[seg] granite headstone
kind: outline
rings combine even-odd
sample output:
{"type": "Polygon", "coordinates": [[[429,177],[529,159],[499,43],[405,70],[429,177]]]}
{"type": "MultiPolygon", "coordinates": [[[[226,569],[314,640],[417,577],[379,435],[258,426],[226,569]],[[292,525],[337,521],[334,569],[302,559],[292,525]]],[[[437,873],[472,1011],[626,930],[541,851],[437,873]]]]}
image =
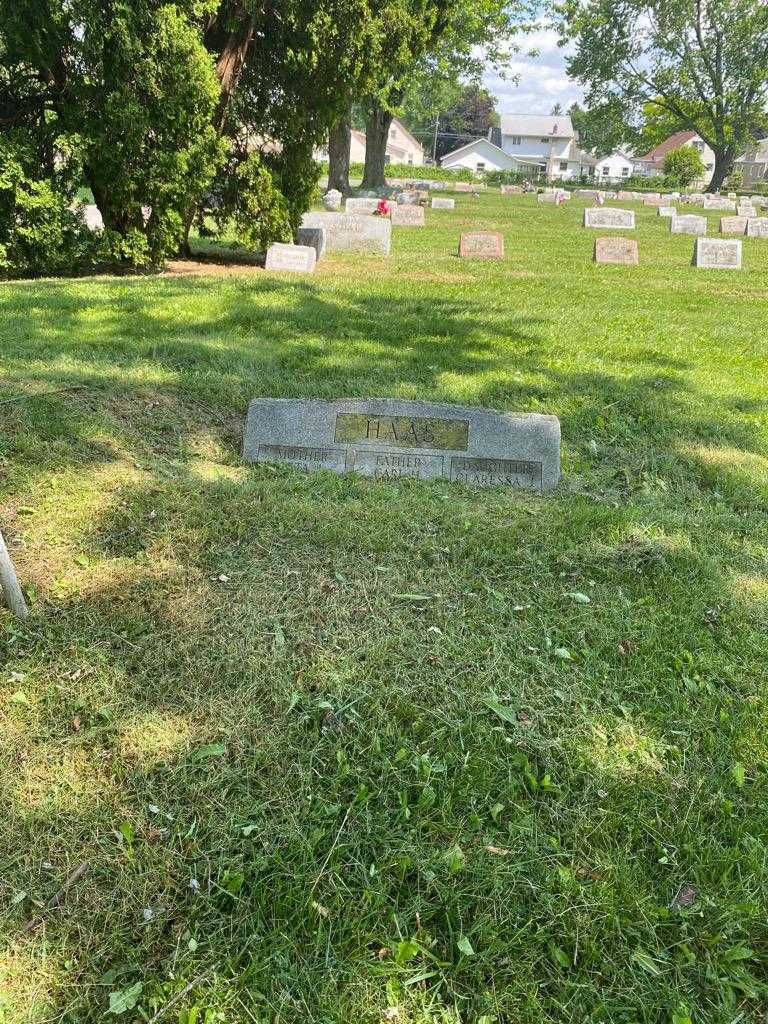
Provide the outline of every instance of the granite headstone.
{"type": "Polygon", "coordinates": [[[697,238],[695,242],[693,264],[697,267],[715,269],[728,269],[737,270],[742,268],[742,241],[737,239],[727,239],[697,238]]]}
{"type": "Polygon", "coordinates": [[[314,273],[317,257],[315,248],[311,246],[278,243],[274,243],[267,249],[265,269],[277,271],[307,273],[314,273]]]}
{"type": "Polygon", "coordinates": [[[601,264],[623,264],[636,265],[640,262],[637,240],[613,236],[615,237],[600,237],[595,240],[594,255],[595,262],[601,264]]]}
{"type": "Polygon", "coordinates": [[[374,252],[389,255],[391,247],[391,220],[387,217],[326,212],[310,212],[303,215],[301,227],[323,228],[325,232],[326,251],[374,252]]]}
{"type": "Polygon", "coordinates": [[[504,238],[502,234],[497,232],[477,231],[475,232],[463,232],[460,237],[459,256],[463,258],[486,259],[504,259],[504,238]]]}

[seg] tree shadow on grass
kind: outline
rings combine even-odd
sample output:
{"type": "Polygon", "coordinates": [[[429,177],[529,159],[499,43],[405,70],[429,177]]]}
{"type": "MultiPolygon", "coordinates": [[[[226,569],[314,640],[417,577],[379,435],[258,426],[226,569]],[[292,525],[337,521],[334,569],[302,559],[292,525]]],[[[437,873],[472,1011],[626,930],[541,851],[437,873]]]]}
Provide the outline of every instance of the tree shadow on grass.
{"type": "MultiPolygon", "coordinates": [[[[719,932],[722,900],[744,903],[762,857],[739,844],[751,797],[744,793],[734,814],[707,800],[690,813],[690,781],[702,774],[725,785],[742,740],[737,707],[730,726],[719,715],[723,697],[709,681],[724,677],[740,693],[743,645],[738,623],[690,630],[691,610],[721,599],[741,543],[724,535],[716,562],[679,542],[659,556],[604,559],[616,536],[641,524],[639,509],[609,509],[563,494],[548,501],[418,483],[397,486],[323,474],[307,477],[259,466],[238,481],[206,482],[193,473],[124,488],[88,527],[80,592],[51,603],[28,631],[30,707],[16,706],[25,734],[19,777],[4,780],[16,860],[33,898],[46,900],[51,884],[37,863],[62,865],[62,852],[90,863],[89,875],[44,925],[47,956],[70,962],[51,1008],[83,1022],[102,1018],[109,990],[143,982],[142,1007],[153,1009],[199,978],[173,1013],[195,1002],[232,1015],[268,1012],[289,1020],[378,1022],[393,1003],[416,1013],[432,1004],[538,1022],[572,999],[588,1020],[611,998],[644,1022],[655,1020],[682,991],[705,1001],[713,986],[706,950],[719,932]],[[692,878],[711,899],[687,940],[703,951],[700,967],[672,960],[649,988],[635,949],[676,950],[686,921],[649,914],[648,907],[668,903],[680,881],[692,878]],[[631,600],[597,603],[562,616],[562,591],[590,576],[631,600]],[[699,646],[693,666],[673,647],[645,647],[659,633],[699,646]],[[490,697],[527,715],[515,725],[487,709],[490,697]],[[560,663],[541,638],[553,628],[552,642],[573,650],[576,664],[560,663]],[[137,541],[127,556],[117,543],[129,521],[137,541]],[[404,959],[398,944],[413,935],[422,951],[404,959]],[[578,915],[577,951],[561,912],[578,915]],[[618,647],[630,635],[640,648],[629,660],[618,647]],[[95,984],[104,971],[125,969],[110,986],[95,984]],[[675,848],[674,871],[660,862],[661,850],[675,848]],[[551,953],[552,943],[570,960],[567,971],[551,953]],[[461,954],[462,935],[472,943],[473,957],[461,954]],[[409,591],[430,597],[416,604],[403,598],[409,591]]],[[[733,911],[745,945],[759,946],[760,921],[733,911]]],[[[42,929],[24,938],[33,962],[42,955],[42,929]]],[[[32,910],[23,902],[10,922],[17,927],[32,910]]]]}

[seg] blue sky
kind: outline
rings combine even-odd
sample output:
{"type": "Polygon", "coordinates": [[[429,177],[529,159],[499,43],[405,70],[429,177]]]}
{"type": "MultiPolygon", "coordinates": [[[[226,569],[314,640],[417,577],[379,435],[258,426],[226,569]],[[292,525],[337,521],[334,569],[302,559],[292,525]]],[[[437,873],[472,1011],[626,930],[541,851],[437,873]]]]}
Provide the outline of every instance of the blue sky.
{"type": "Polygon", "coordinates": [[[566,75],[564,53],[557,45],[557,33],[549,29],[542,29],[528,35],[519,37],[520,53],[516,54],[510,65],[510,72],[519,77],[517,84],[501,77],[493,71],[485,72],[484,85],[498,99],[498,113],[549,114],[553,104],[559,101],[565,110],[573,101],[582,99],[582,92],[576,83],[570,82],[566,75]],[[538,56],[532,58],[526,54],[533,49],[539,50],[538,56]]]}

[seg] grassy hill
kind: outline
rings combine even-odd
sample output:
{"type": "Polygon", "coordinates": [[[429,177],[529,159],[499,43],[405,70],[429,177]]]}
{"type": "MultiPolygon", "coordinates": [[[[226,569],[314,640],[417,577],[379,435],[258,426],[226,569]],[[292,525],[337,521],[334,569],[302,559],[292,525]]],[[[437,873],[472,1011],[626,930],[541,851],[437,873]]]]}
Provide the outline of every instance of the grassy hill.
{"type": "Polygon", "coordinates": [[[745,238],[743,273],[692,269],[693,237],[673,236],[655,210],[638,208],[639,268],[593,265],[594,232],[581,228],[581,203],[538,208],[531,197],[456,196],[456,211],[427,211],[427,229],[395,229],[392,257],[328,256],[311,279],[273,275],[26,282],[0,286],[0,518],[32,605],[23,625],[0,608],[0,881],[7,947],[0,957],[0,1022],[101,1022],[110,1007],[123,1021],[472,1024],[759,1022],[768,997],[766,715],[768,587],[768,410],[766,318],[768,241],[745,238]],[[563,484],[551,498],[417,481],[385,482],[242,464],[239,446],[247,401],[253,396],[371,396],[451,401],[558,414],[563,428],[563,484]],[[458,232],[484,226],[505,232],[504,263],[459,261],[458,232]],[[81,864],[87,866],[54,908],[45,906],[81,864]]]}

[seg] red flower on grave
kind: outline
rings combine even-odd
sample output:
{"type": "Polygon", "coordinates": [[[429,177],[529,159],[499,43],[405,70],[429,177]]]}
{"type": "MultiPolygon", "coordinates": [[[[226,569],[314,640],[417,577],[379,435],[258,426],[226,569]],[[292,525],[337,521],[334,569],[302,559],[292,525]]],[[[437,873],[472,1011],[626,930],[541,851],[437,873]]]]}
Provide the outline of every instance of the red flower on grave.
{"type": "Polygon", "coordinates": [[[388,202],[384,198],[380,198],[378,202],[376,212],[377,215],[384,216],[388,216],[390,212],[390,208],[388,202]]]}

